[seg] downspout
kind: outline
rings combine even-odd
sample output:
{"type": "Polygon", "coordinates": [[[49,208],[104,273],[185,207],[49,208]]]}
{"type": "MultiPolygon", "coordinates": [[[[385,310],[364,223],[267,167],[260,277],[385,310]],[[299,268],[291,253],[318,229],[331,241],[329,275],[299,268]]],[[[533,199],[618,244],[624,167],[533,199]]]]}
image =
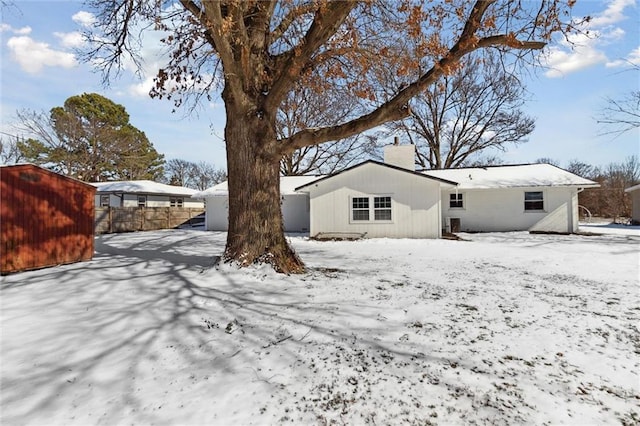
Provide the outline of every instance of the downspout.
{"type": "Polygon", "coordinates": [[[438,238],[441,239],[442,237],[442,230],[444,226],[444,224],[442,221],[442,191],[441,184],[439,184],[439,198],[438,196],[439,201],[438,206],[438,223],[440,223],[440,225],[438,228],[438,238]]]}
{"type": "MultiPolygon", "coordinates": [[[[577,208],[577,211],[575,212],[572,211],[572,229],[571,228],[570,233],[579,232],[579,214],[580,207],[579,203],[578,194],[582,192],[586,188],[578,188],[576,192],[576,199],[575,204],[577,208]],[[575,227],[573,223],[573,222],[575,218],[576,220],[575,227]],[[574,232],[573,228],[576,228],[574,232]]],[[[573,211],[573,201],[572,203],[572,209],[573,211]]]]}

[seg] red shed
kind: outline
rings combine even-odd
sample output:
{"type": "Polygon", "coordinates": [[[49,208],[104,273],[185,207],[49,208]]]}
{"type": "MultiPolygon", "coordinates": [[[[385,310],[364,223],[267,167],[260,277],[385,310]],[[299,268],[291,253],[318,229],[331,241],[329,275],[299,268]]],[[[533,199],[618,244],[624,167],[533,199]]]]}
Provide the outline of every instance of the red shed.
{"type": "Polygon", "coordinates": [[[95,186],[64,176],[31,164],[20,165],[0,166],[0,270],[2,274],[91,259],[94,251],[94,206],[95,186]]]}

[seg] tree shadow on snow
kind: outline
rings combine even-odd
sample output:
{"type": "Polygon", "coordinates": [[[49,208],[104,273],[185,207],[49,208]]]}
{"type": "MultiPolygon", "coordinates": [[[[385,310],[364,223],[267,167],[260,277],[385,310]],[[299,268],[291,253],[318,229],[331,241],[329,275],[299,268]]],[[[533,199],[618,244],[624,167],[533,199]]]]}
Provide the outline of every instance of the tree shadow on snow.
{"type": "MultiPolygon", "coordinates": [[[[71,422],[75,408],[103,410],[107,422],[134,416],[138,421],[153,422],[163,418],[157,413],[150,413],[146,405],[154,392],[170,388],[194,371],[257,380],[275,389],[275,384],[254,369],[276,348],[285,363],[305,362],[304,347],[309,344],[322,348],[337,345],[367,347],[403,358],[415,357],[417,353],[387,345],[371,337],[371,312],[379,308],[372,304],[354,305],[351,300],[329,299],[315,301],[310,295],[334,274],[349,272],[316,266],[305,276],[285,276],[257,268],[237,270],[227,265],[218,265],[225,244],[222,235],[198,231],[155,232],[99,236],[96,240],[96,254],[92,261],[9,276],[2,286],[3,329],[12,331],[3,334],[2,420],[10,423],[41,421],[50,413],[58,420],[63,412],[71,422]],[[152,390],[142,378],[152,378],[160,375],[152,390]]],[[[420,357],[426,361],[446,364],[454,361],[422,353],[420,357]]],[[[328,249],[322,254],[329,264],[340,259],[328,249]]],[[[212,392],[220,386],[212,380],[209,384],[212,392]]]]}

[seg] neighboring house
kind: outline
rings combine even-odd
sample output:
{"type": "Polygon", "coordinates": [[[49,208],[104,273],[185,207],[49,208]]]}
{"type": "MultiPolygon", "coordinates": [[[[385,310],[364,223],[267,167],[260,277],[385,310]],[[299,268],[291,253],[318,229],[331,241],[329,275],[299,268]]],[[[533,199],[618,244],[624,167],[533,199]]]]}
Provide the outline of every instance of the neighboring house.
{"type": "MultiPolygon", "coordinates": [[[[578,232],[578,193],[585,188],[600,186],[596,183],[549,164],[538,164],[422,171],[417,173],[414,169],[415,146],[394,144],[384,148],[384,163],[370,160],[335,174],[323,177],[304,176],[296,177],[301,183],[292,187],[293,178],[282,177],[283,213],[286,231],[308,231],[312,237],[354,237],[439,238],[443,232],[472,232],[529,231],[569,233],[578,232]]],[[[225,182],[195,195],[207,198],[207,230],[226,230],[228,217],[228,196],[225,182]]]]}
{"type": "Polygon", "coordinates": [[[631,216],[632,223],[640,223],[640,184],[639,184],[626,189],[625,188],[625,192],[629,193],[631,197],[632,203],[632,218],[631,216]]]}
{"type": "Polygon", "coordinates": [[[204,200],[191,197],[199,191],[185,187],[168,185],[146,180],[138,180],[134,181],[120,181],[91,183],[97,190],[95,198],[95,207],[167,207],[204,208],[204,200]]]}
{"type": "Polygon", "coordinates": [[[0,166],[0,272],[3,274],[92,259],[94,250],[94,200],[95,188],[90,185],[31,164],[0,166]]]}
{"type": "Polygon", "coordinates": [[[526,165],[496,166],[481,168],[467,168],[424,171],[427,175],[457,182],[458,186],[442,192],[443,208],[442,213],[445,229],[450,232],[468,231],[473,232],[496,232],[524,230],[546,232],[573,233],[578,231],[578,193],[585,188],[600,186],[595,182],[581,177],[549,164],[530,164],[526,165]]]}
{"type": "MultiPolygon", "coordinates": [[[[284,176],[280,178],[280,192],[284,227],[287,232],[309,232],[309,198],[307,194],[295,192],[295,188],[322,177],[323,176],[284,176]]],[[[205,229],[211,231],[224,231],[228,230],[228,191],[227,182],[225,181],[203,191],[195,193],[194,197],[206,199],[205,222],[205,229]]]]}

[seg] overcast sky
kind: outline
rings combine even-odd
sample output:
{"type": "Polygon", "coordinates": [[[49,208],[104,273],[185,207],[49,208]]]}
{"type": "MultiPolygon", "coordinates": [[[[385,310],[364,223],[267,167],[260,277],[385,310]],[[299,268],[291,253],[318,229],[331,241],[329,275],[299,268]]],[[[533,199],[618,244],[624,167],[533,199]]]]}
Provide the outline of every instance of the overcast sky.
{"type": "MultiPolygon", "coordinates": [[[[173,106],[169,101],[149,99],[152,73],[138,78],[128,71],[106,89],[102,84],[100,73],[78,59],[72,52],[83,43],[79,31],[92,22],[92,15],[85,10],[81,2],[69,1],[22,1],[13,7],[3,8],[0,27],[1,51],[1,101],[0,132],[15,134],[11,126],[17,110],[25,108],[40,111],[47,111],[56,106],[61,106],[68,97],[87,92],[97,92],[124,106],[131,117],[131,124],[145,132],[158,151],[169,158],[180,158],[192,161],[206,161],[220,167],[225,168],[224,144],[222,138],[225,118],[224,109],[219,99],[203,106],[196,117],[184,118],[182,112],[172,113],[173,106]]],[[[640,151],[640,133],[638,129],[616,138],[598,135],[604,130],[594,120],[608,97],[619,98],[640,87],[640,72],[631,70],[630,63],[640,67],[640,16],[636,0],[578,0],[574,16],[593,16],[589,30],[595,37],[575,36],[573,49],[567,42],[557,42],[549,47],[549,68],[532,73],[525,82],[531,96],[523,110],[536,119],[536,129],[527,143],[509,149],[501,156],[505,163],[528,163],[542,157],[555,159],[563,166],[573,158],[596,166],[619,161],[640,151]]],[[[154,69],[153,59],[145,64],[148,70],[154,69]]]]}

